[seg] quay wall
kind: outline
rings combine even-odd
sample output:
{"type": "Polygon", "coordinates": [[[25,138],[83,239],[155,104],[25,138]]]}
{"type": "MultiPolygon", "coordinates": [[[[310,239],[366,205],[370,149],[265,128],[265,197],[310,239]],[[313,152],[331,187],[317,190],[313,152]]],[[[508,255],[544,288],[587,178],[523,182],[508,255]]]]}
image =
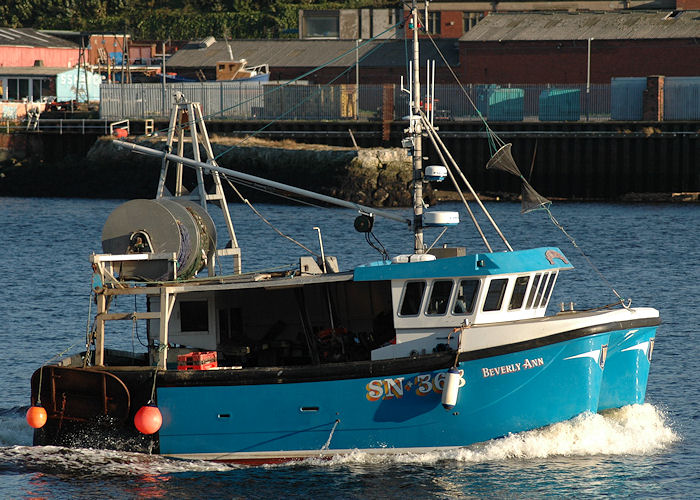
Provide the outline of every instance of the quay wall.
{"type": "MultiPolygon", "coordinates": [[[[666,200],[675,194],[700,193],[700,122],[578,122],[574,123],[491,123],[491,127],[503,141],[513,143],[513,156],[523,174],[540,193],[551,198],[581,200],[666,200]]],[[[275,140],[291,139],[297,142],[342,147],[334,153],[302,149],[280,153],[278,148],[254,147],[235,148],[220,159],[225,166],[337,196],[348,198],[359,192],[358,202],[385,206],[408,205],[409,201],[398,196],[410,179],[405,166],[398,168],[392,161],[402,163],[407,158],[387,160],[362,178],[362,161],[354,163],[353,139],[361,149],[382,145],[388,148],[398,148],[407,122],[338,121],[334,122],[290,121],[273,123],[256,137],[275,140]]],[[[98,135],[28,133],[0,134],[0,195],[126,197],[153,196],[160,163],[140,155],[119,156],[114,153],[94,155],[98,135]],[[69,183],[56,180],[68,174],[69,183]],[[114,174],[119,182],[112,182],[114,174]]],[[[520,190],[518,179],[505,173],[484,169],[491,153],[486,133],[479,122],[436,122],[442,138],[477,191],[489,195],[505,197],[517,196],[520,190]]],[[[256,132],[264,123],[229,120],[208,122],[209,134],[221,136],[247,135],[256,132]]],[[[438,164],[439,160],[427,139],[424,143],[426,164],[438,164]]],[[[143,122],[132,122],[132,134],[143,133],[143,122]]],[[[166,122],[155,122],[155,130],[165,130],[166,122]]],[[[215,145],[219,153],[229,146],[215,145]]],[[[439,190],[452,190],[447,182],[439,190]]]]}

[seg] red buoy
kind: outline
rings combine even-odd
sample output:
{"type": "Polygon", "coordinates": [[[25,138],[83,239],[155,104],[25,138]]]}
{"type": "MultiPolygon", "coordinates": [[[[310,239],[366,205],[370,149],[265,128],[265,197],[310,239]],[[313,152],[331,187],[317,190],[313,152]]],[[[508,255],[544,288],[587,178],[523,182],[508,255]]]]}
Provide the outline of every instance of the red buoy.
{"type": "Polygon", "coordinates": [[[158,431],[162,424],[162,416],[158,407],[152,404],[147,404],[149,405],[142,406],[137,412],[134,417],[134,424],[137,430],[143,434],[149,435],[158,431]]]}
{"type": "Polygon", "coordinates": [[[31,406],[27,412],[26,419],[29,425],[33,428],[37,429],[43,427],[47,421],[47,413],[45,409],[41,406],[31,406]]]}

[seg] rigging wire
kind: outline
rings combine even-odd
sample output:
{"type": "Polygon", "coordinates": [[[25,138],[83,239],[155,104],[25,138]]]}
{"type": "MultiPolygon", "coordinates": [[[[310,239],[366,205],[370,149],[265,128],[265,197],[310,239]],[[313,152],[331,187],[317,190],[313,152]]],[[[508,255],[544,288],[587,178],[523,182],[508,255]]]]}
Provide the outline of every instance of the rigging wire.
{"type": "Polygon", "coordinates": [[[310,202],[300,198],[296,198],[273,188],[266,187],[255,183],[240,179],[232,179],[225,174],[222,174],[229,184],[233,182],[258,191],[290,201],[312,207],[317,208],[328,208],[328,207],[310,202]]]}
{"type": "MultiPolygon", "coordinates": [[[[236,183],[251,189],[274,196],[303,205],[316,208],[329,208],[300,198],[296,198],[281,191],[259,185],[254,182],[250,182],[240,179],[235,179],[236,183]]],[[[222,173],[230,185],[234,180],[222,173]]]]}
{"type": "MultiPolygon", "coordinates": [[[[202,120],[212,118],[250,102],[258,100],[279,91],[283,88],[289,86],[306,77],[340,60],[358,50],[366,45],[378,40],[381,42],[360,58],[358,62],[362,61],[379,47],[395,36],[383,39],[382,36],[394,29],[404,24],[406,20],[402,20],[390,26],[380,33],[368,39],[337,56],[314,68],[284,83],[264,92],[260,95],[250,98],[211,114],[203,115],[202,120]]],[[[171,126],[166,127],[155,132],[161,133],[166,132],[171,133],[171,126]]],[[[257,134],[281,118],[278,117],[263,128],[256,131],[257,134]]],[[[353,63],[343,74],[354,67],[353,63]]],[[[139,137],[146,137],[145,134],[139,137]]]]}
{"type": "MultiPolygon", "coordinates": [[[[426,29],[425,33],[443,62],[475,111],[482,122],[486,129],[489,144],[492,154],[502,147],[505,143],[491,128],[486,120],[457,76],[433,38],[426,29]]],[[[420,10],[418,14],[420,18],[420,10]]]]}
{"type": "MultiPolygon", "coordinates": [[[[139,332],[138,329],[138,324],[137,320],[135,316],[133,316],[134,331],[136,338],[141,346],[144,347],[148,348],[148,345],[143,343],[143,342],[140,338],[139,332]]],[[[137,301],[137,295],[134,295],[134,312],[138,312],[137,301]]],[[[132,335],[132,354],[134,354],[133,333],[132,335]]]]}
{"type": "Polygon", "coordinates": [[[389,255],[386,249],[379,239],[378,239],[374,233],[370,231],[365,233],[365,238],[368,245],[377,251],[382,255],[382,260],[386,261],[390,260],[389,255]],[[375,245],[370,238],[370,234],[379,246],[375,245]]]}
{"type": "Polygon", "coordinates": [[[422,120],[430,134],[428,134],[438,142],[441,146],[445,153],[464,183],[468,188],[498,235],[499,235],[509,251],[513,251],[513,249],[504,235],[492,217],[467,179],[446,147],[440,138],[432,124],[428,121],[424,112],[420,110],[422,120]]]}
{"type": "Polygon", "coordinates": [[[467,202],[461,189],[444,156],[435,139],[433,130],[431,127],[427,126],[428,135],[435,149],[439,156],[442,163],[446,168],[449,176],[467,211],[471,219],[482,239],[488,251],[492,253],[493,251],[486,237],[471,208],[467,202]]]}
{"type": "Polygon", "coordinates": [[[626,305],[624,299],[617,291],[611,283],[605,277],[574,239],[565,229],[554,216],[548,206],[545,206],[541,208],[546,211],[551,221],[569,240],[573,246],[577,249],[587,262],[600,278],[611,290],[618,299],[620,304],[626,309],[629,309],[631,305],[631,298],[627,298],[628,301],[626,305]]]}
{"type": "MultiPolygon", "coordinates": [[[[313,98],[317,96],[330,85],[349,72],[357,65],[355,63],[344,70],[326,84],[318,87],[314,92],[310,93],[307,97],[288,109],[283,113],[279,115],[251,134],[250,134],[237,143],[215,156],[215,160],[219,158],[235,148],[239,147],[252,138],[261,133],[275,123],[281,120],[286,116],[294,111],[313,98]]],[[[393,35],[392,37],[381,40],[381,41],[365,53],[362,57],[358,59],[357,64],[363,61],[389,41],[393,39],[393,35]]],[[[352,50],[358,50],[364,43],[352,50]]]]}
{"type": "Polygon", "coordinates": [[[287,235],[280,230],[276,227],[268,220],[250,203],[248,199],[243,196],[230,179],[226,175],[225,177],[230,186],[239,197],[243,203],[247,205],[263,222],[269,226],[276,232],[281,236],[285,238],[303,249],[309,253],[317,257],[321,257],[318,254],[307,247],[290,236],[287,235]]]}
{"type": "MultiPolygon", "coordinates": [[[[450,65],[432,37],[426,30],[425,33],[465,96],[476,112],[486,128],[489,145],[492,153],[493,154],[506,144],[490,127],[485,118],[477,107],[450,65]]],[[[594,264],[575,240],[565,229],[554,216],[548,206],[541,206],[547,213],[552,223],[568,238],[571,243],[581,254],[587,262],[600,278],[611,290],[618,299],[621,305],[626,308],[629,308],[631,304],[631,297],[626,304],[623,298],[610,282],[594,264]]],[[[429,134],[431,141],[434,136],[429,134]]],[[[425,122],[425,117],[421,111],[421,113],[425,122]]],[[[521,174],[521,178],[524,182],[524,178],[521,174]]],[[[452,174],[448,168],[448,173],[452,174]]],[[[466,200],[464,202],[466,207],[466,200]]]]}

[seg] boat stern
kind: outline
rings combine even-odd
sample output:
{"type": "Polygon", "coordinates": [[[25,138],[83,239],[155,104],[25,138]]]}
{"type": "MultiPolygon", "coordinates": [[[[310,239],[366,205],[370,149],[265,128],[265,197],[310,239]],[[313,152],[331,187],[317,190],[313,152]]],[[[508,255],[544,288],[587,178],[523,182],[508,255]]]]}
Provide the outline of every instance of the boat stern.
{"type": "Polygon", "coordinates": [[[649,308],[630,310],[638,319],[647,320],[648,326],[637,326],[630,328],[623,328],[611,333],[605,364],[598,409],[602,410],[621,407],[627,405],[644,403],[657,328],[660,321],[658,310],[649,308]]]}

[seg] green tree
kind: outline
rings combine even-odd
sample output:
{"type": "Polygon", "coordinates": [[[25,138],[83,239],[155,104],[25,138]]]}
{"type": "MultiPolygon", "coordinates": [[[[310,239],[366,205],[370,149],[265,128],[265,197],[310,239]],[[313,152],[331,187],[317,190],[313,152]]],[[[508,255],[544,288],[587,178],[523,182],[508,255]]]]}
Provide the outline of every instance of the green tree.
{"type": "Polygon", "coordinates": [[[298,10],[400,6],[397,1],[365,0],[333,1],[323,0],[299,0],[295,2],[280,0],[13,0],[0,5],[0,26],[31,27],[38,29],[56,29],[121,32],[128,26],[128,32],[136,39],[162,40],[167,38],[185,40],[211,36],[222,37],[225,33],[232,38],[270,38],[290,36],[289,32],[298,26],[298,10]]]}

